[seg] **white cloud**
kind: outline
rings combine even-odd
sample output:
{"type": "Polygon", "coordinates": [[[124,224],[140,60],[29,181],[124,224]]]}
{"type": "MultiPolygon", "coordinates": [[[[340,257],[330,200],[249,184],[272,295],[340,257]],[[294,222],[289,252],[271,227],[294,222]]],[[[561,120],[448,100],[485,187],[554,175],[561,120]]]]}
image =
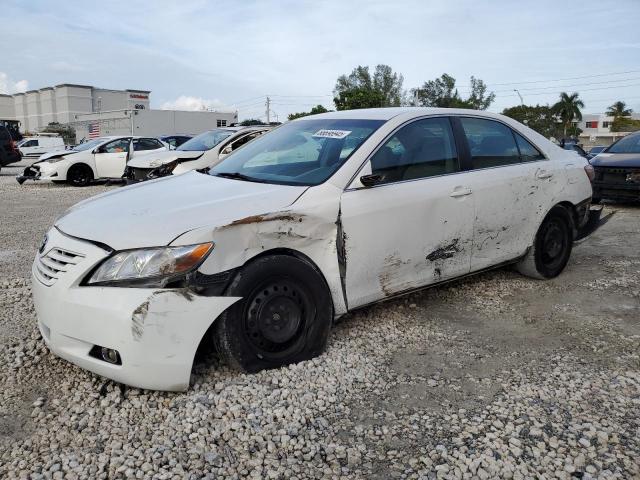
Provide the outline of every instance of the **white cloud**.
{"type": "Polygon", "coordinates": [[[164,110],[175,110],[198,111],[216,109],[223,107],[223,103],[217,99],[206,99],[192,96],[181,95],[177,99],[163,103],[161,107],[164,110]]]}
{"type": "Polygon", "coordinates": [[[20,80],[14,82],[5,72],[0,72],[0,93],[7,94],[11,94],[26,91],[29,86],[27,80],[20,80]]]}

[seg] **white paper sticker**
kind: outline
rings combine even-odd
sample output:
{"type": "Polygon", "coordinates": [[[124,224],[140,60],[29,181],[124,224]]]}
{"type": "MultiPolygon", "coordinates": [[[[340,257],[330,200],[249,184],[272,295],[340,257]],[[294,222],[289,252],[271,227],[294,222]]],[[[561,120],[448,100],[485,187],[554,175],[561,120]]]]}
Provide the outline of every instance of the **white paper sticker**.
{"type": "Polygon", "coordinates": [[[326,138],[331,138],[342,139],[349,135],[351,131],[340,130],[336,130],[322,129],[312,135],[313,137],[326,138]]]}

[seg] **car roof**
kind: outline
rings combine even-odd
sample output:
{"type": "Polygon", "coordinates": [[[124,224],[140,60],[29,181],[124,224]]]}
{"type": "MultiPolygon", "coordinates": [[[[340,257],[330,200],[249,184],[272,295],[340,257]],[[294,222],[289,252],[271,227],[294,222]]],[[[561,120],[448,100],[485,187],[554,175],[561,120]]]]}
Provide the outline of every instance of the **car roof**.
{"type": "Polygon", "coordinates": [[[484,111],[466,109],[446,108],[418,107],[388,107],[384,108],[377,108],[350,110],[336,111],[303,117],[294,121],[302,121],[312,119],[347,119],[370,120],[383,120],[387,121],[397,116],[404,115],[408,117],[430,115],[468,115],[481,116],[489,118],[503,119],[504,116],[484,111]]]}

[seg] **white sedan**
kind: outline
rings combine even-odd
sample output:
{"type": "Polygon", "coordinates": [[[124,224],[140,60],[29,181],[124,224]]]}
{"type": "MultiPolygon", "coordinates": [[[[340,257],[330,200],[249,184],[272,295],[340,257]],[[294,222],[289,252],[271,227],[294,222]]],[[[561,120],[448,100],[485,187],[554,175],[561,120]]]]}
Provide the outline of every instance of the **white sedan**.
{"type": "Polygon", "coordinates": [[[134,185],[87,200],[69,210],[47,233],[32,268],[33,293],[40,331],[52,353],[98,374],[142,389],[186,390],[197,346],[211,343],[230,366],[250,373],[308,359],[323,353],[334,320],[348,312],[376,302],[509,263],[528,276],[544,280],[559,275],[569,261],[574,239],[587,234],[583,227],[597,225],[599,213],[590,209],[592,168],[585,159],[561,149],[527,127],[504,116],[467,110],[404,108],[330,112],[289,122],[240,149],[206,173],[195,172],[134,185]]]}
{"type": "Polygon", "coordinates": [[[137,158],[128,163],[123,177],[127,184],[183,173],[193,170],[205,169],[214,166],[238,148],[269,131],[272,127],[264,126],[254,126],[250,127],[228,127],[211,130],[196,136],[179,146],[174,150],[137,158]]]}
{"type": "Polygon", "coordinates": [[[95,179],[120,179],[124,172],[127,162],[134,157],[155,152],[165,151],[169,149],[168,145],[155,138],[131,136],[110,136],[97,138],[78,145],[71,150],[64,150],[48,153],[41,156],[38,161],[24,170],[23,174],[17,177],[18,182],[22,184],[25,180],[50,180],[56,182],[66,182],[75,186],[85,186],[95,179]]]}

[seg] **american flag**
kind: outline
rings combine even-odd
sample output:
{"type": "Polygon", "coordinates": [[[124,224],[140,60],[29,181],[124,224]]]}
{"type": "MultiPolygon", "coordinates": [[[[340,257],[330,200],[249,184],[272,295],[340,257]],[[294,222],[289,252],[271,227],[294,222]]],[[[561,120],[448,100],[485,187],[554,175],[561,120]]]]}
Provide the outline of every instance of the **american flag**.
{"type": "Polygon", "coordinates": [[[91,139],[100,137],[100,124],[98,123],[93,123],[89,125],[88,133],[88,137],[91,139]]]}

